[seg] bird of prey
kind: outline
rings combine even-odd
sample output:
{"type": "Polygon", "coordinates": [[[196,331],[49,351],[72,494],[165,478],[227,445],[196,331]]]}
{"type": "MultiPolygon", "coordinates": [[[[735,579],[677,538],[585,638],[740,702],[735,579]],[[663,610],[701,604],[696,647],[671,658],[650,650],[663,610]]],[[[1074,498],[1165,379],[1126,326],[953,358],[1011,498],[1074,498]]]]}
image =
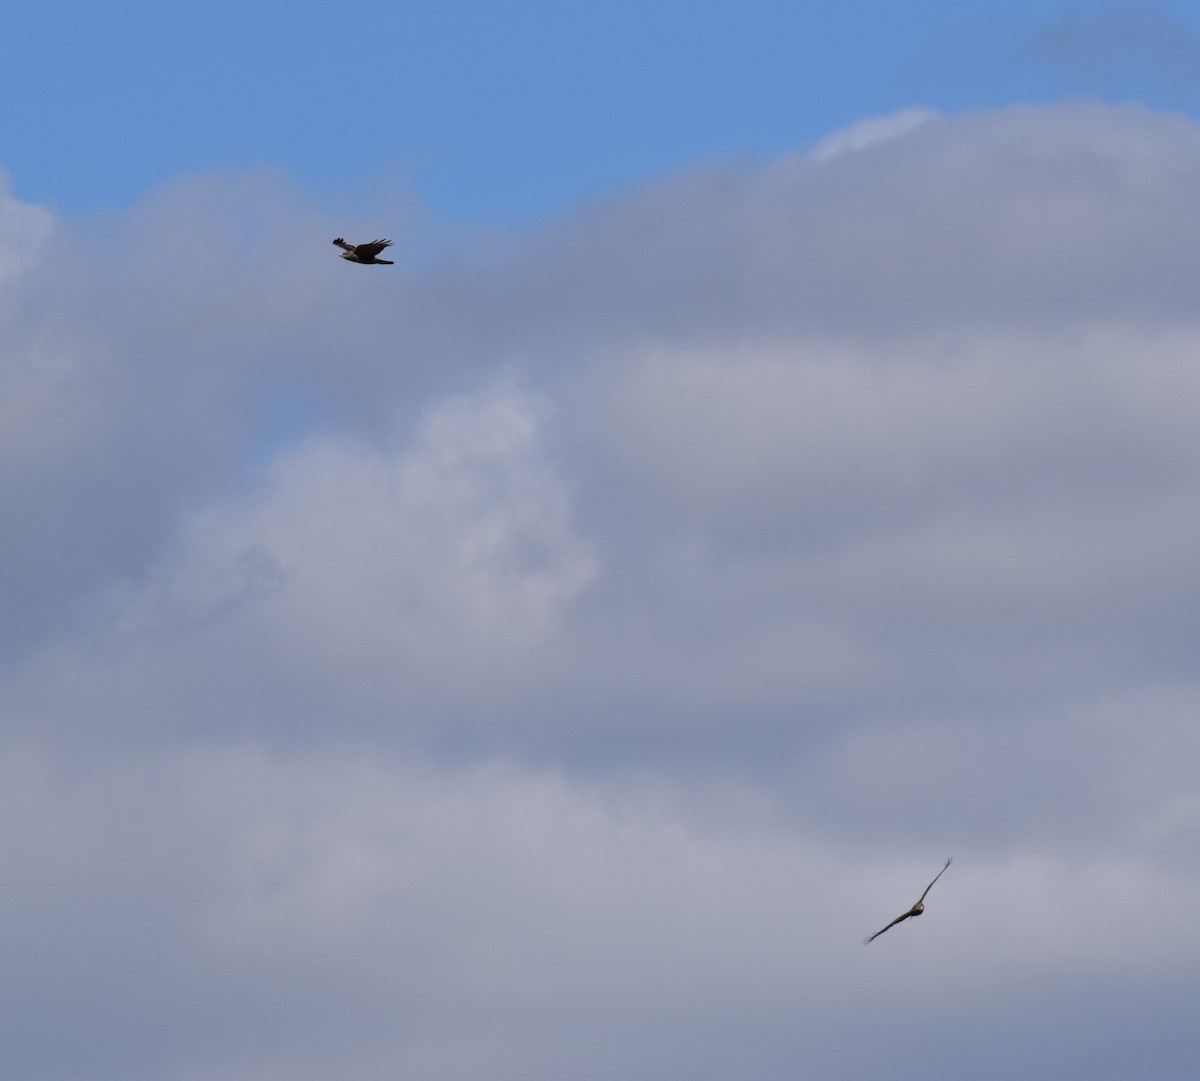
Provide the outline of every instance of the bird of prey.
{"type": "Polygon", "coordinates": [[[345,250],[340,257],[346,260],[364,264],[375,264],[394,265],[394,261],[379,259],[378,255],[386,248],[392,245],[392,241],[385,239],[378,239],[370,242],[357,245],[352,245],[346,242],[342,237],[333,240],[333,244],[345,250]]]}
{"type": "Polygon", "coordinates": [[[953,857],[949,857],[943,867],[925,889],[920,898],[909,910],[892,921],[880,930],[870,935],[864,939],[864,945],[869,943],[895,925],[909,918],[921,915],[924,910],[924,899],[933,885],[950,865],[953,857]]]}

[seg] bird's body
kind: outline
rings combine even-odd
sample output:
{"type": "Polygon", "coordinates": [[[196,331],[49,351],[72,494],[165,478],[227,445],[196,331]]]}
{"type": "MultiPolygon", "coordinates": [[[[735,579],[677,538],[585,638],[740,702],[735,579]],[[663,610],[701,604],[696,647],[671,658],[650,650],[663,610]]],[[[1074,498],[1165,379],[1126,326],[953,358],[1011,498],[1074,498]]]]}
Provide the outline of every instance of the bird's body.
{"type": "Polygon", "coordinates": [[[952,857],[946,860],[943,867],[925,889],[918,901],[909,910],[892,921],[880,930],[870,935],[864,939],[864,944],[869,943],[895,925],[911,917],[920,916],[924,910],[924,900],[933,885],[949,866],[952,861],[952,857]]]}
{"type": "Polygon", "coordinates": [[[385,239],[380,239],[367,243],[356,245],[350,244],[340,237],[333,240],[333,244],[344,249],[340,257],[346,260],[364,264],[373,264],[394,265],[394,261],[379,259],[378,255],[386,248],[392,245],[392,241],[385,239]]]}

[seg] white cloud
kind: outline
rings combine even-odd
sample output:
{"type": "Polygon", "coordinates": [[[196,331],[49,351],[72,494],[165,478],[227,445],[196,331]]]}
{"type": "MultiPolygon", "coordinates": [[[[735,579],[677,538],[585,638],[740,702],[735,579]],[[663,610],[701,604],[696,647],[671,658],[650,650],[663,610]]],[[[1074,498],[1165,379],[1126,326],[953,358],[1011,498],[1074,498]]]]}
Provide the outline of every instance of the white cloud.
{"type": "Polygon", "coordinates": [[[547,632],[561,604],[571,599],[591,576],[591,563],[570,529],[567,495],[548,465],[538,458],[539,404],[525,395],[503,393],[441,405],[422,422],[411,447],[401,442],[375,446],[346,438],[318,437],[287,452],[269,468],[262,483],[236,504],[197,514],[184,528],[183,553],[170,562],[136,606],[150,606],[166,626],[204,621],[244,602],[266,604],[277,598],[288,611],[272,615],[284,633],[317,634],[319,652],[334,648],[352,655],[364,650],[440,650],[467,639],[506,651],[547,632]]]}
{"type": "Polygon", "coordinates": [[[369,731],[428,732],[435,716],[502,709],[514,694],[526,697],[546,671],[545,651],[561,629],[564,613],[596,574],[594,555],[572,528],[568,493],[546,455],[542,433],[549,412],[543,402],[522,392],[500,389],[433,407],[409,438],[402,430],[381,444],[348,437],[317,436],[285,452],[240,496],[190,513],[180,522],[174,542],[145,577],[110,591],[78,644],[32,659],[19,670],[20,700],[31,713],[67,711],[79,682],[107,688],[105,693],[76,712],[77,732],[98,724],[115,733],[200,727],[327,737],[369,731]],[[68,684],[48,677],[46,665],[73,669],[68,684]]]}
{"type": "MultiPolygon", "coordinates": [[[[35,267],[54,234],[53,216],[45,209],[20,202],[11,195],[9,176],[0,170],[0,297],[8,300],[13,294],[22,277],[35,267]]],[[[0,310],[5,315],[11,317],[11,311],[6,307],[0,310]]]]}
{"type": "Polygon", "coordinates": [[[856,153],[874,145],[904,136],[939,117],[936,111],[919,108],[906,108],[889,115],[861,120],[841,131],[836,132],[822,140],[808,153],[812,161],[825,162],[844,155],[856,153]]]}

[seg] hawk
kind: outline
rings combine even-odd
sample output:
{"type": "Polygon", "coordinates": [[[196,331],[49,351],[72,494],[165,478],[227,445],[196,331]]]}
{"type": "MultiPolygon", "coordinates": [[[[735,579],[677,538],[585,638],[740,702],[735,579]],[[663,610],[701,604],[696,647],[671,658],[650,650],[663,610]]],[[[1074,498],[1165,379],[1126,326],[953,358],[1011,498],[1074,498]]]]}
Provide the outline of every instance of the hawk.
{"type": "Polygon", "coordinates": [[[357,245],[352,245],[346,242],[342,237],[333,240],[333,244],[345,250],[340,257],[347,260],[364,264],[373,264],[394,265],[394,261],[376,258],[381,252],[393,243],[387,239],[378,239],[370,242],[357,245]]]}
{"type": "Polygon", "coordinates": [[[880,930],[870,935],[864,939],[864,945],[869,943],[892,927],[908,918],[921,915],[924,910],[924,899],[933,885],[950,865],[953,857],[949,857],[943,867],[925,889],[920,898],[909,910],[892,921],[880,930]]]}

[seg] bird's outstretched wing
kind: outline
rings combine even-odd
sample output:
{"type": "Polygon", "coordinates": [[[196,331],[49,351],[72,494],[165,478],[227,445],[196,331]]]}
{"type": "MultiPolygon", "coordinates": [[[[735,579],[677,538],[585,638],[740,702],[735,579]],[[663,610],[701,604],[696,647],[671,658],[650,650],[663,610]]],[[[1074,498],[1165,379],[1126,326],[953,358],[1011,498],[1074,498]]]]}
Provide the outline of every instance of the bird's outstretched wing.
{"type": "Polygon", "coordinates": [[[359,244],[354,249],[359,256],[363,258],[372,259],[376,257],[386,248],[392,245],[391,241],[387,239],[378,239],[367,243],[359,244]]]}
{"type": "Polygon", "coordinates": [[[899,923],[913,915],[913,911],[910,910],[892,921],[880,930],[868,936],[863,940],[864,944],[868,944],[880,935],[899,923]]]}
{"type": "Polygon", "coordinates": [[[343,238],[339,237],[332,241],[333,244],[347,251],[355,251],[355,246],[348,243],[343,238]]]}
{"type": "Polygon", "coordinates": [[[945,862],[944,866],[926,888],[917,902],[918,905],[922,904],[929,891],[936,882],[950,865],[953,857],[949,857],[945,862]]]}

